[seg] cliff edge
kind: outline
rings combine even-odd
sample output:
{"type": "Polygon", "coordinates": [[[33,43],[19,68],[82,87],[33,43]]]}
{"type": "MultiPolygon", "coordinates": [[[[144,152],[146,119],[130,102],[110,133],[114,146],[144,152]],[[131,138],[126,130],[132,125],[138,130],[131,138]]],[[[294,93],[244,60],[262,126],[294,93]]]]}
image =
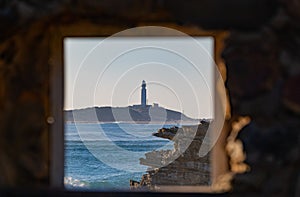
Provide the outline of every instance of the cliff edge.
{"type": "Polygon", "coordinates": [[[209,122],[205,121],[201,121],[201,124],[193,126],[182,126],[182,128],[174,127],[168,129],[166,128],[162,128],[152,135],[159,137],[166,138],[174,141],[174,150],[165,150],[153,151],[145,154],[145,158],[140,158],[140,164],[148,166],[147,174],[144,174],[139,182],[131,180],[130,183],[131,190],[148,189],[152,190],[156,186],[179,185],[194,186],[198,185],[205,186],[211,184],[210,172],[211,171],[209,154],[201,158],[198,154],[209,125],[209,122]]]}

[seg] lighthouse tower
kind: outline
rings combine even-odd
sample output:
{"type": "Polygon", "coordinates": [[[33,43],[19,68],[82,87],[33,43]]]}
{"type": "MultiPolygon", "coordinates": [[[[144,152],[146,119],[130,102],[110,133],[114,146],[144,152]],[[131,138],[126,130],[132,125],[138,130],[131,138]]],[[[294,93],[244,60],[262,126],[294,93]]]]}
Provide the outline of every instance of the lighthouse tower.
{"type": "Polygon", "coordinates": [[[145,80],[142,81],[142,85],[141,88],[142,86],[141,93],[141,105],[142,107],[146,107],[146,84],[145,80]]]}

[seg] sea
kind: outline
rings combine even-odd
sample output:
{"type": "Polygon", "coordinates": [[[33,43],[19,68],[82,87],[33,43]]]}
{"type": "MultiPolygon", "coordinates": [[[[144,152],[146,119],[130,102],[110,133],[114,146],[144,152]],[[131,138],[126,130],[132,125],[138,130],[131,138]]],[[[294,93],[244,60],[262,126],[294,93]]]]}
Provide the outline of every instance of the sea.
{"type": "Polygon", "coordinates": [[[121,123],[93,123],[83,122],[81,123],[65,122],[65,164],[64,168],[65,172],[64,183],[67,190],[127,190],[130,188],[129,181],[132,180],[140,181],[143,174],[146,174],[147,166],[140,165],[139,158],[145,158],[145,153],[155,150],[167,150],[173,149],[173,141],[152,136],[152,134],[162,127],[169,128],[173,126],[181,126],[172,124],[143,124],[121,123]]]}

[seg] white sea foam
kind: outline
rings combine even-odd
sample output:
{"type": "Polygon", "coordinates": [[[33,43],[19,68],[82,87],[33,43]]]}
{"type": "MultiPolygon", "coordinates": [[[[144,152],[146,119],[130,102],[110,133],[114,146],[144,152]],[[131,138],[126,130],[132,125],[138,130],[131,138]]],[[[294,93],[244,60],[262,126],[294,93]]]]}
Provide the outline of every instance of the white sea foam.
{"type": "Polygon", "coordinates": [[[89,185],[85,182],[77,179],[75,179],[71,177],[64,177],[64,183],[65,187],[79,188],[83,188],[88,186],[89,185]]]}

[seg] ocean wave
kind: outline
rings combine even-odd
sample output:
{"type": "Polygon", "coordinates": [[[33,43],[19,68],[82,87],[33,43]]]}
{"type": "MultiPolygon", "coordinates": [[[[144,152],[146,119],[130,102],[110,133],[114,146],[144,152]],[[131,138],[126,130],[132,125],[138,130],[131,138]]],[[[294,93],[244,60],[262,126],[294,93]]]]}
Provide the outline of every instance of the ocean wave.
{"type": "Polygon", "coordinates": [[[70,188],[84,188],[89,186],[89,184],[87,182],[76,179],[72,177],[64,177],[64,183],[65,187],[70,188]]]}
{"type": "Polygon", "coordinates": [[[96,177],[88,180],[90,181],[81,181],[83,180],[76,179],[70,176],[68,177],[64,177],[64,185],[66,189],[70,190],[89,191],[89,190],[94,191],[112,191],[110,190],[117,191],[122,191],[129,190],[129,185],[128,181],[131,179],[137,179],[137,180],[146,172],[133,173],[125,172],[121,172],[115,173],[107,172],[107,174],[99,175],[94,176],[96,177]]]}
{"type": "Polygon", "coordinates": [[[99,143],[111,142],[116,143],[120,142],[127,143],[125,142],[131,143],[140,142],[151,143],[149,142],[158,143],[173,143],[173,142],[167,139],[134,139],[129,139],[131,140],[125,139],[116,139],[118,140],[110,139],[106,140],[100,139],[84,139],[84,140],[76,138],[77,139],[67,139],[66,138],[65,143],[86,143],[101,142],[99,143]]]}

